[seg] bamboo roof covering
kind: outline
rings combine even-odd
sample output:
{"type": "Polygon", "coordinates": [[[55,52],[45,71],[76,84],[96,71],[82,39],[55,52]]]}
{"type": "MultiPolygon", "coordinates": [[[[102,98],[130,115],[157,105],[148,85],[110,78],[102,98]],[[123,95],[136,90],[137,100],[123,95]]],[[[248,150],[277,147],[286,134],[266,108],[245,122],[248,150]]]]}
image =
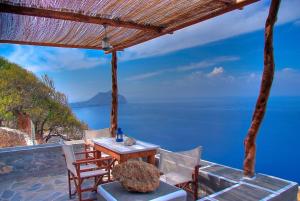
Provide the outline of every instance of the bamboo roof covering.
{"type": "Polygon", "coordinates": [[[107,25],[107,31],[110,42],[113,47],[112,51],[117,50],[121,50],[166,34],[170,34],[175,31],[214,17],[218,16],[236,9],[240,9],[259,0],[80,0],[11,0],[7,1],[0,0],[0,43],[8,43],[63,47],[68,47],[94,49],[101,49],[101,41],[104,36],[104,29],[103,24],[107,25]]]}

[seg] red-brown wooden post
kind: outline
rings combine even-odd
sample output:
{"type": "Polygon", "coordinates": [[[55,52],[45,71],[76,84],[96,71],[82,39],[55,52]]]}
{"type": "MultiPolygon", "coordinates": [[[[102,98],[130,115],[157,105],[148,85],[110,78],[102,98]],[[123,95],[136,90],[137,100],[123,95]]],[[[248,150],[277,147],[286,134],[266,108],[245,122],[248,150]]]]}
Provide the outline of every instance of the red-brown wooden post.
{"type": "Polygon", "coordinates": [[[270,8],[268,17],[266,21],[265,28],[265,36],[264,59],[264,67],[260,89],[259,95],[256,104],[255,110],[252,119],[251,125],[248,131],[248,133],[244,142],[245,149],[244,168],[244,175],[248,177],[253,177],[255,173],[255,168],[256,146],[256,140],[257,134],[263,119],[265,113],[270,92],[273,80],[275,68],[273,50],[273,31],[274,25],[276,21],[279,8],[281,0],[272,0],[270,8]]]}
{"type": "Polygon", "coordinates": [[[116,133],[116,129],[118,128],[118,92],[117,73],[117,56],[116,51],[113,51],[112,54],[112,62],[111,60],[112,68],[112,96],[111,115],[111,120],[110,118],[111,124],[111,133],[112,137],[115,137],[116,133]]]}

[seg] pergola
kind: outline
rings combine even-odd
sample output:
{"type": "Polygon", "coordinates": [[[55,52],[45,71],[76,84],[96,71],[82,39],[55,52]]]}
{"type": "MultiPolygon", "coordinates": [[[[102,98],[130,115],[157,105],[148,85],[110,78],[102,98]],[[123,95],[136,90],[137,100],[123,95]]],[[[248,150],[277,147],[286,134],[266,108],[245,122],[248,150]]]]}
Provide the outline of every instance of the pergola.
{"type": "MultiPolygon", "coordinates": [[[[240,9],[259,0],[82,0],[82,1],[70,0],[0,0],[0,43],[6,43],[45,46],[76,48],[95,49],[102,50],[101,41],[105,36],[104,26],[107,26],[107,33],[112,48],[105,53],[112,53],[112,98],[111,121],[111,132],[114,137],[117,126],[118,104],[117,65],[117,51],[121,51],[127,48],[176,31],[195,24],[215,17],[237,9],[240,9]]],[[[273,0],[273,1],[279,5],[279,0],[273,0]]]]}

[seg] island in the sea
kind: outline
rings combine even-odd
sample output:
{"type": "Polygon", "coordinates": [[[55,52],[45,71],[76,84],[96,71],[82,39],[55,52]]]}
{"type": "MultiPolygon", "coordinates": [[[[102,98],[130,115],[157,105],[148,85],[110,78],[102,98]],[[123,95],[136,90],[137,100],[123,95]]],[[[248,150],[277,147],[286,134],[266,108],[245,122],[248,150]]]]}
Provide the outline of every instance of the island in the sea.
{"type": "MultiPolygon", "coordinates": [[[[100,92],[98,93],[94,96],[88,100],[80,102],[70,103],[70,105],[72,108],[89,107],[101,106],[106,105],[110,105],[112,100],[111,90],[106,92],[100,92]]],[[[125,97],[123,95],[119,94],[118,96],[118,100],[119,104],[123,104],[127,103],[127,101],[125,97]]]]}

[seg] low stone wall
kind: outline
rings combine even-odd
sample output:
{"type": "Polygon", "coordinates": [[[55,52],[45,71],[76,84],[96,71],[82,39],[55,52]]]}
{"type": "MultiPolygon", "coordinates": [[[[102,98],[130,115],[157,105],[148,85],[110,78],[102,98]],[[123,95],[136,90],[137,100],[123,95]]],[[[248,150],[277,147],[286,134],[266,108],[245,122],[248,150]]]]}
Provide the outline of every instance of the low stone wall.
{"type": "Polygon", "coordinates": [[[26,134],[16,130],[12,129],[2,128],[0,126],[0,147],[7,147],[22,146],[26,146],[27,144],[25,137],[26,134]]]}
{"type": "Polygon", "coordinates": [[[1,179],[10,179],[32,177],[38,177],[42,176],[62,174],[66,172],[66,167],[64,159],[62,155],[62,150],[60,145],[38,145],[36,146],[12,148],[10,150],[9,148],[0,150],[0,173],[1,179]]]}
{"type": "MultiPolygon", "coordinates": [[[[0,176],[1,180],[10,179],[32,177],[36,177],[57,175],[66,173],[66,166],[62,151],[61,145],[57,144],[44,144],[42,145],[28,146],[24,147],[20,147],[8,148],[0,149],[0,176]]],[[[81,150],[82,145],[74,145],[76,151],[81,150]]]]}

